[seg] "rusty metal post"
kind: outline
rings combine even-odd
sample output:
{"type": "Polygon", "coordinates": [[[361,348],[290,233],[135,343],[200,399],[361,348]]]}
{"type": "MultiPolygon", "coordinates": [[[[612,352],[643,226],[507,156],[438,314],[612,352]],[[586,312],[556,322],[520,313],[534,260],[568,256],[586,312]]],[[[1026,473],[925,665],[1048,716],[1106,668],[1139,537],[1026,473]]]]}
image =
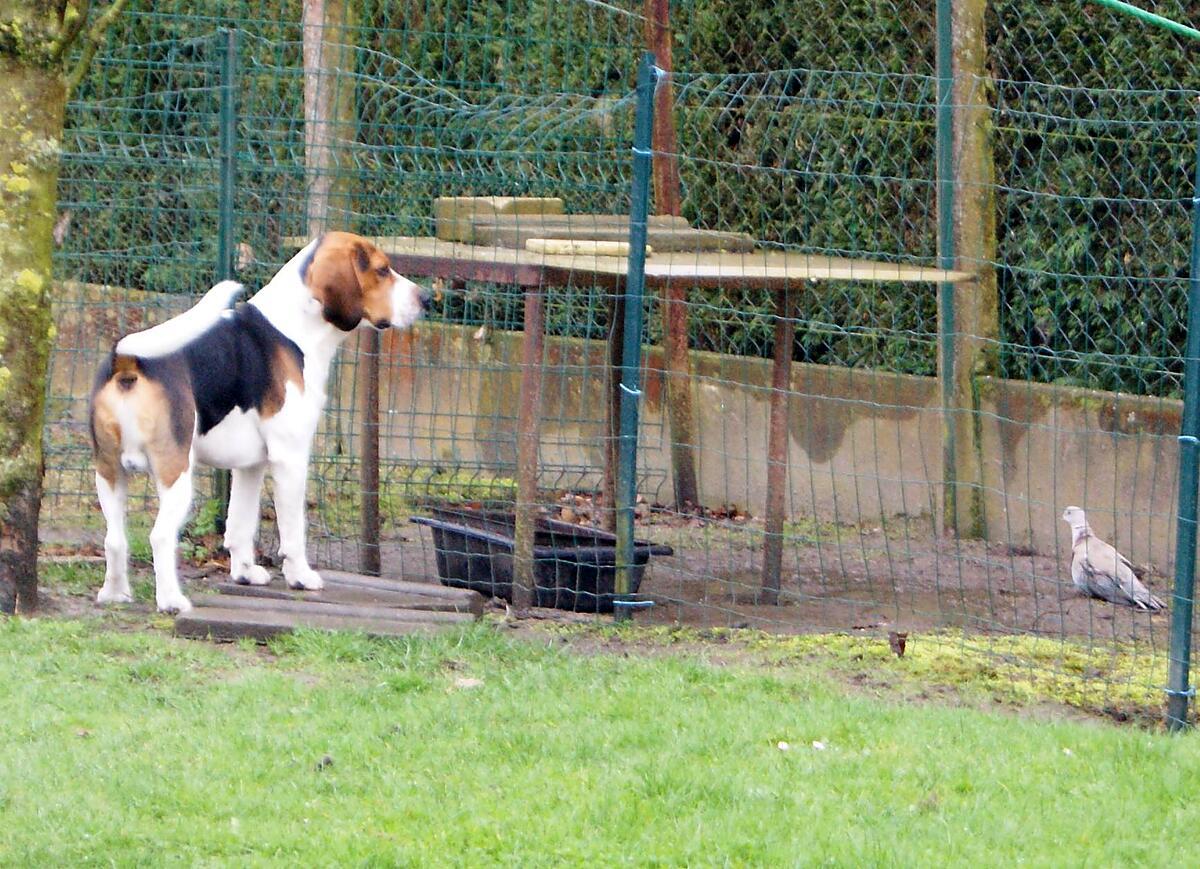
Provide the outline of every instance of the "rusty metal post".
{"type": "Polygon", "coordinates": [[[512,604],[518,610],[527,610],[535,601],[534,584],[535,577],[534,548],[537,515],[540,412],[543,372],[544,320],[542,287],[530,286],[525,291],[524,324],[517,436],[517,496],[515,508],[514,549],[512,604]]]}
{"type": "Polygon", "coordinates": [[[361,456],[361,490],[362,524],[360,546],[360,569],[364,574],[377,576],[381,575],[380,524],[380,379],[381,333],[372,329],[364,334],[359,346],[360,383],[363,413],[361,456]]]}
{"type": "Polygon", "coordinates": [[[788,288],[775,291],[776,321],[774,335],[774,351],[770,400],[764,543],[760,603],[770,605],[778,604],[781,582],[783,547],[789,476],[788,460],[791,369],[795,330],[795,316],[794,291],[788,288]]]}
{"type": "Polygon", "coordinates": [[[619,459],[619,423],[621,403],[620,372],[624,341],[624,287],[614,292],[609,304],[610,327],[606,346],[607,366],[607,389],[605,461],[601,486],[601,503],[597,515],[602,529],[615,534],[616,526],[616,512],[617,470],[619,459]]]}
{"type": "MultiPolygon", "coordinates": [[[[662,288],[663,346],[667,409],[671,435],[672,476],[676,506],[699,505],[699,492],[695,453],[697,441],[692,397],[688,334],[687,284],[669,282],[662,288]]],[[[656,214],[678,216],[682,214],[681,187],[674,113],[673,87],[669,74],[672,69],[672,32],[669,14],[669,0],[645,0],[644,7],[646,48],[656,56],[656,66],[665,73],[654,95],[652,179],[656,214]]]]}

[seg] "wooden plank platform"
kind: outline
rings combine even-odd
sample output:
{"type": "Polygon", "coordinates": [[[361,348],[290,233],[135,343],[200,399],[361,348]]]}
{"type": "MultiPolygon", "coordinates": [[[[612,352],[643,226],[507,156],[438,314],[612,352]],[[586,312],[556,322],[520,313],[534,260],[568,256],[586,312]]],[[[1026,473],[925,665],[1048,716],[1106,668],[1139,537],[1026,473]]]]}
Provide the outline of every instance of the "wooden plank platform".
{"type": "Polygon", "coordinates": [[[175,632],[177,636],[197,639],[230,640],[249,638],[262,642],[279,635],[289,633],[300,627],[331,631],[358,631],[374,637],[391,637],[418,634],[428,634],[457,628],[458,624],[452,622],[406,621],[393,618],[366,618],[310,612],[298,613],[273,610],[256,611],[232,608],[198,607],[175,619],[175,632]]]}
{"type": "Polygon", "coordinates": [[[360,631],[372,636],[393,636],[446,630],[476,621],[482,613],[484,600],[477,592],[432,584],[397,581],[337,571],[322,571],[326,586],[322,591],[311,592],[289,589],[278,579],[268,586],[251,586],[227,582],[216,585],[216,594],[200,594],[193,596],[194,610],[176,617],[175,633],[184,637],[221,640],[248,638],[262,641],[302,627],[334,631],[360,631]]]}
{"type": "Polygon", "coordinates": [[[194,607],[208,609],[238,610],[255,613],[288,613],[344,616],[353,618],[376,619],[444,624],[460,624],[474,622],[477,618],[469,613],[407,609],[384,606],[359,605],[328,603],[316,603],[300,600],[291,600],[219,594],[195,595],[193,601],[194,607]]]}
{"type": "Polygon", "coordinates": [[[243,585],[231,582],[222,583],[217,587],[222,595],[305,602],[311,604],[379,606],[424,611],[439,611],[468,613],[477,616],[482,615],[484,600],[481,595],[473,591],[449,588],[438,585],[387,580],[334,571],[322,571],[326,588],[316,592],[289,589],[279,579],[266,586],[243,585]]]}
{"type": "Polygon", "coordinates": [[[416,595],[441,600],[457,602],[470,601],[478,601],[479,607],[478,612],[482,611],[482,598],[477,592],[444,586],[439,583],[420,583],[369,576],[348,572],[327,569],[320,572],[322,576],[328,584],[336,584],[416,595]]]}

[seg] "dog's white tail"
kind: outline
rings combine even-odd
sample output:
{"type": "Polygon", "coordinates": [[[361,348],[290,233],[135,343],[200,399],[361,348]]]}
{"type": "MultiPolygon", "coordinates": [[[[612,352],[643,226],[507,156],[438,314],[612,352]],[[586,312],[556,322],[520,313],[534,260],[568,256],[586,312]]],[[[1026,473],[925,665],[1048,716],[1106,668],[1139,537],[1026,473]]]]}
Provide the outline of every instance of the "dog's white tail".
{"type": "Polygon", "coordinates": [[[176,352],[211,328],[229,307],[231,302],[244,288],[240,282],[228,280],[217,284],[195,305],[187,311],[151,328],[125,336],[116,345],[116,354],[148,358],[160,357],[176,352]]]}

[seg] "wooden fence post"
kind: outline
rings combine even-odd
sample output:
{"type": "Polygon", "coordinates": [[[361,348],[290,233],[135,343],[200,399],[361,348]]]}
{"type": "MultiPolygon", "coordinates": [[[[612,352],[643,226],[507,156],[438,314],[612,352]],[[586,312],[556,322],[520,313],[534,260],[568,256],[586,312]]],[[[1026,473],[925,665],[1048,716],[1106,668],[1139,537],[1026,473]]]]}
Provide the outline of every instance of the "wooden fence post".
{"type": "Polygon", "coordinates": [[[938,265],[974,273],[974,279],[943,286],[939,308],[939,376],[942,380],[945,427],[943,530],[972,538],[985,535],[977,381],[995,365],[994,343],[998,337],[998,287],[994,264],[997,256],[994,159],[992,149],[991,82],[988,71],[985,20],[987,0],[938,0],[939,74],[944,88],[947,59],[952,80],[949,90],[940,92],[939,132],[947,147],[939,149],[940,252],[953,260],[938,265]],[[951,233],[952,243],[947,247],[946,232],[951,233]],[[944,129],[949,116],[951,129],[944,129]]]}

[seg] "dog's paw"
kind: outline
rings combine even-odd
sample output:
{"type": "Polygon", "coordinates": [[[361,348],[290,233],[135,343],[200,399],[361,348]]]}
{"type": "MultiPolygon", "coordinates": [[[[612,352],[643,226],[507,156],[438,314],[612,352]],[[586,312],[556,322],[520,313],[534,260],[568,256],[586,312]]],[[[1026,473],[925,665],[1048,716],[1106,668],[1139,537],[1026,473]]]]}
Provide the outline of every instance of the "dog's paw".
{"type": "Polygon", "coordinates": [[[182,614],[191,611],[193,606],[187,597],[182,594],[182,592],[178,592],[174,594],[166,594],[156,595],[157,608],[159,612],[171,614],[182,614]]]}
{"type": "Polygon", "coordinates": [[[283,571],[288,586],[293,589],[320,590],[324,588],[324,582],[319,574],[306,565],[301,568],[289,568],[290,562],[285,561],[283,571]]]}
{"type": "Polygon", "coordinates": [[[124,603],[130,603],[133,599],[132,595],[128,587],[122,588],[111,587],[105,584],[97,593],[96,600],[97,604],[124,603]]]}
{"type": "Polygon", "coordinates": [[[233,577],[235,583],[246,585],[259,586],[270,584],[271,576],[267,569],[260,565],[254,564],[243,570],[240,574],[233,577]]]}

